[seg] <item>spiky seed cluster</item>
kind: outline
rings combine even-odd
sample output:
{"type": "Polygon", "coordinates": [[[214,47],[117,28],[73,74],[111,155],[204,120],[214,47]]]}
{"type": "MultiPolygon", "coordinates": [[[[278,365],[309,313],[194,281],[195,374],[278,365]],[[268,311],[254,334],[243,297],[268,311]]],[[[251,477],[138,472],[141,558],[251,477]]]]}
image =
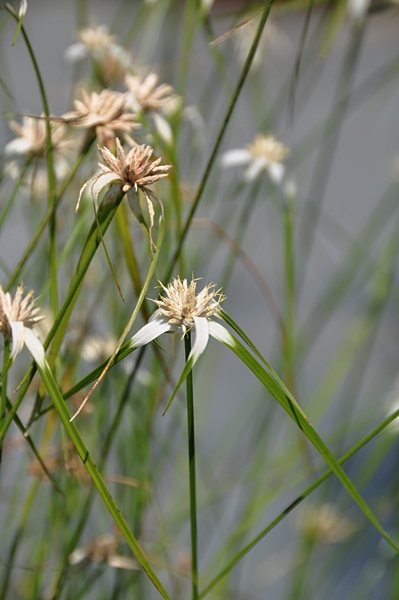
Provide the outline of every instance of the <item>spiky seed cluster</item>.
{"type": "Polygon", "coordinates": [[[65,122],[70,123],[73,127],[86,129],[95,128],[97,139],[104,145],[109,146],[113,141],[117,132],[129,132],[133,129],[140,126],[135,122],[136,115],[128,111],[126,107],[126,95],[118,92],[107,89],[102,90],[99,94],[94,92],[89,95],[83,88],[81,91],[82,100],[74,100],[75,110],[61,115],[65,122]]]}
{"type": "Polygon", "coordinates": [[[157,313],[167,318],[170,325],[181,328],[184,334],[192,328],[194,324],[193,317],[208,318],[217,313],[221,303],[225,298],[219,291],[214,291],[215,285],[210,283],[200,292],[196,295],[196,288],[197,280],[192,279],[189,285],[185,278],[182,282],[180,277],[176,277],[167,287],[160,283],[166,295],[158,300],[154,300],[158,307],[157,313]]]}
{"type": "Polygon", "coordinates": [[[18,287],[13,300],[9,293],[5,293],[0,286],[0,330],[6,339],[11,341],[12,337],[11,322],[21,322],[23,326],[28,328],[46,317],[38,315],[40,309],[34,307],[35,301],[33,298],[33,291],[30,291],[23,299],[23,287],[18,287]]]}
{"type": "Polygon", "coordinates": [[[126,156],[118,138],[116,138],[117,155],[116,157],[106,148],[98,147],[99,152],[104,160],[109,166],[108,172],[114,172],[121,181],[123,191],[126,192],[135,186],[142,188],[168,176],[167,172],[171,167],[171,165],[160,165],[161,158],[151,161],[153,150],[151,146],[142,145],[133,147],[126,156]]]}
{"type": "Polygon", "coordinates": [[[144,79],[140,76],[134,76],[128,73],[125,78],[125,84],[133,101],[133,105],[138,105],[143,112],[152,111],[157,111],[172,108],[177,104],[178,98],[174,93],[173,87],[168,84],[162,84],[157,86],[159,76],[155,73],[149,73],[144,79]]]}
{"type": "Polygon", "coordinates": [[[255,137],[253,142],[247,146],[248,150],[255,159],[260,158],[264,158],[269,163],[281,163],[288,156],[289,150],[285,145],[278,141],[272,135],[257,134],[255,137]]]}

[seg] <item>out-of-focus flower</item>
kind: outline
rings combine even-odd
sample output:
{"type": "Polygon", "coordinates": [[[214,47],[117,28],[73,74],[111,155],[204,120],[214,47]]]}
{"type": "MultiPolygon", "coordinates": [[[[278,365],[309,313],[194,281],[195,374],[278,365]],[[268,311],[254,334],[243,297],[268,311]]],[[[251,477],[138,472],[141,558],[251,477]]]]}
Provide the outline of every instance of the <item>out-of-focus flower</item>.
{"type": "Polygon", "coordinates": [[[85,560],[96,563],[102,563],[106,562],[110,567],[132,570],[137,570],[141,567],[135,559],[129,557],[118,555],[117,551],[119,543],[119,537],[113,534],[103,534],[88,544],[86,548],[78,547],[73,551],[68,560],[71,565],[75,565],[85,560]]]}
{"type": "Polygon", "coordinates": [[[143,112],[151,115],[156,129],[158,133],[166,143],[171,144],[173,140],[173,134],[170,126],[164,115],[176,113],[181,107],[181,98],[175,94],[172,86],[168,84],[162,84],[158,85],[158,74],[151,72],[144,78],[139,75],[135,76],[127,74],[125,78],[125,84],[128,90],[127,95],[127,102],[131,109],[138,113],[143,112]]]}
{"type": "Polygon", "coordinates": [[[29,292],[23,299],[23,287],[18,287],[13,300],[9,293],[5,293],[0,286],[0,331],[3,335],[6,341],[12,342],[11,357],[13,361],[25,345],[38,365],[44,367],[44,348],[32,329],[35,323],[45,318],[45,316],[39,316],[39,309],[34,307],[33,291],[29,292]]]}
{"type": "Polygon", "coordinates": [[[156,199],[162,207],[161,200],[147,187],[157,181],[168,176],[167,172],[172,165],[161,165],[161,158],[152,161],[153,150],[150,146],[142,145],[132,148],[126,156],[118,138],[116,138],[117,157],[115,157],[107,148],[98,146],[98,150],[108,166],[99,163],[101,172],[90,179],[81,188],[76,209],[78,209],[82,194],[87,185],[91,184],[91,191],[96,207],[98,202],[98,196],[102,189],[111,183],[115,184],[117,190],[121,189],[127,196],[130,208],[140,223],[145,224],[138,198],[138,189],[144,194],[146,201],[150,219],[149,235],[152,244],[151,232],[154,221],[154,210],[152,199],[156,199]]]}
{"type": "MultiPolygon", "coordinates": [[[[6,144],[4,152],[7,160],[11,161],[16,158],[23,157],[27,159],[43,159],[46,155],[46,123],[43,115],[39,118],[24,116],[21,124],[13,120],[9,124],[11,130],[18,136],[6,144]]],[[[69,164],[65,157],[73,148],[75,143],[68,133],[67,129],[63,123],[55,122],[51,124],[51,137],[55,169],[58,176],[63,176],[69,168],[69,164]]],[[[14,165],[11,165],[11,172],[13,171],[14,165]]]]}
{"type": "Polygon", "coordinates": [[[296,521],[297,528],[306,534],[307,537],[316,542],[321,543],[337,543],[344,542],[356,531],[357,527],[353,522],[341,515],[333,505],[326,503],[320,506],[308,505],[302,506],[298,512],[298,517],[296,521]]]}
{"type": "Polygon", "coordinates": [[[68,62],[75,63],[89,57],[97,64],[100,76],[104,84],[120,79],[126,74],[131,65],[131,56],[125,51],[123,47],[116,43],[116,37],[110,34],[107,27],[101,25],[94,28],[87,28],[78,32],[78,42],[68,47],[65,53],[65,57],[68,62]]]}
{"type": "MultiPolygon", "coordinates": [[[[87,471],[81,461],[71,441],[64,448],[54,448],[50,450],[44,459],[43,462],[48,472],[53,475],[54,474],[66,472],[72,479],[86,484],[91,481],[90,477],[87,471]]],[[[39,461],[35,457],[28,466],[28,473],[33,476],[38,477],[44,481],[48,481],[48,476],[39,461]]]]}
{"type": "Polygon", "coordinates": [[[112,335],[106,338],[99,335],[93,335],[86,338],[81,348],[81,357],[88,362],[101,362],[111,355],[117,343],[117,339],[112,335]]]}
{"type": "Polygon", "coordinates": [[[151,72],[144,78],[140,76],[134,76],[128,73],[125,78],[125,83],[128,90],[128,98],[127,102],[131,104],[132,110],[147,112],[155,112],[159,111],[168,112],[175,112],[180,106],[181,102],[179,97],[175,94],[172,86],[168,84],[162,84],[158,85],[158,74],[151,72]]]}
{"type": "Polygon", "coordinates": [[[215,291],[215,284],[210,284],[197,294],[196,289],[197,280],[193,278],[190,283],[177,277],[167,286],[161,285],[166,295],[154,301],[158,308],[151,317],[148,323],[141,328],[130,340],[130,346],[136,348],[147,344],[166,332],[182,332],[183,336],[193,329],[197,334],[188,359],[194,365],[207,346],[209,334],[220,341],[220,329],[227,331],[222,325],[214,322],[212,318],[218,316],[220,305],[224,298],[220,291],[215,291]]]}
{"type": "Polygon", "coordinates": [[[245,148],[241,149],[234,149],[226,152],[221,158],[221,165],[226,168],[241,165],[248,165],[244,173],[244,180],[251,181],[258,177],[263,171],[267,172],[274,183],[281,184],[285,175],[285,167],[283,164],[284,159],[288,156],[289,150],[285,145],[278,141],[272,135],[257,134],[252,143],[245,148]]]}
{"type": "Polygon", "coordinates": [[[65,113],[61,118],[67,123],[78,129],[95,129],[95,133],[99,142],[103,145],[110,147],[114,141],[115,137],[118,132],[130,132],[134,129],[140,127],[136,120],[136,116],[127,109],[126,104],[126,94],[106,89],[99,93],[93,92],[89,95],[83,88],[81,91],[82,100],[74,100],[75,110],[65,113]]]}

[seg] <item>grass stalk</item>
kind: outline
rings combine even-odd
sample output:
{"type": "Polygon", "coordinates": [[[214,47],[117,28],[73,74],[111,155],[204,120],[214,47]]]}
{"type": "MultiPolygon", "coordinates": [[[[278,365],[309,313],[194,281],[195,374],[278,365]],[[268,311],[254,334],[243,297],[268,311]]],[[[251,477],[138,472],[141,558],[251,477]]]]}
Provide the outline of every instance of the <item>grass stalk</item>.
{"type": "MultiPolygon", "coordinates": [[[[188,432],[188,455],[189,473],[190,505],[190,519],[191,541],[191,572],[192,594],[192,600],[197,600],[198,596],[198,550],[197,527],[197,511],[196,488],[196,465],[195,442],[194,396],[192,369],[186,379],[187,422],[188,432]]],[[[191,351],[191,332],[188,332],[184,338],[185,344],[185,356],[187,361],[191,351]]]]}

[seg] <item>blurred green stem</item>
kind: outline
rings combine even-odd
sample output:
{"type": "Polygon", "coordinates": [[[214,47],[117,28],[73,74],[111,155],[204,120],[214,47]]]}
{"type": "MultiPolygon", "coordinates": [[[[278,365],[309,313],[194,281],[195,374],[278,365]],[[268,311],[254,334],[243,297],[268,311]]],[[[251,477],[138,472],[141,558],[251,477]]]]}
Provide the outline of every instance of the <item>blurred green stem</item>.
{"type": "MultiPolygon", "coordinates": [[[[51,212],[51,216],[49,220],[50,243],[49,256],[50,282],[50,305],[54,318],[58,311],[57,265],[56,228],[56,215],[55,211],[56,203],[56,181],[54,167],[52,139],[51,135],[50,112],[44,85],[38,64],[27,34],[22,24],[21,29],[33,66],[38,84],[43,107],[43,111],[46,118],[45,122],[46,132],[46,155],[48,182],[48,205],[51,212]]],[[[6,8],[18,22],[19,17],[8,4],[6,8]]]]}
{"type": "MultiPolygon", "coordinates": [[[[191,546],[192,554],[191,563],[192,585],[192,600],[197,600],[198,596],[198,567],[197,544],[197,520],[196,497],[196,480],[195,457],[195,438],[194,415],[194,405],[193,384],[192,369],[186,378],[187,413],[188,435],[189,480],[190,490],[190,515],[191,537],[191,546]]],[[[188,332],[184,338],[185,344],[185,357],[187,362],[191,351],[191,332],[188,332]]]]}
{"type": "Polygon", "coordinates": [[[20,172],[19,177],[15,184],[8,201],[1,214],[0,219],[0,229],[1,229],[5,221],[8,214],[11,209],[17,194],[27,170],[31,163],[30,159],[25,162],[25,163],[20,172]]]}
{"type": "Polygon", "coordinates": [[[25,264],[38,243],[41,236],[47,225],[52,217],[54,211],[64,194],[94,142],[95,137],[89,134],[84,143],[79,156],[74,165],[71,169],[67,178],[60,188],[56,195],[54,207],[50,207],[47,211],[38,227],[36,232],[16,267],[9,280],[5,289],[6,292],[15,284],[19,278],[25,264]]]}
{"type": "Polygon", "coordinates": [[[197,209],[207,183],[218,152],[238,99],[247,77],[257,48],[271,8],[274,0],[267,0],[261,19],[250,50],[230,102],[224,119],[202,177],[195,197],[174,254],[164,280],[166,281],[170,280],[175,265],[178,260],[192,221],[197,209]]]}

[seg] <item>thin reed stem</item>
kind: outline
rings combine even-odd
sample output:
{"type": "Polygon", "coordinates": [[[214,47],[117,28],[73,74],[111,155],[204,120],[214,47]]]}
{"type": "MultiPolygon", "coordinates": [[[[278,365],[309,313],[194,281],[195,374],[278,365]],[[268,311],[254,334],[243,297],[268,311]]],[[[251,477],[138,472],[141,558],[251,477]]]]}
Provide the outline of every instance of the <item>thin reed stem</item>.
{"type": "MultiPolygon", "coordinates": [[[[197,600],[198,596],[198,581],[197,524],[196,491],[195,443],[194,406],[193,379],[191,370],[187,377],[186,382],[187,415],[188,433],[188,448],[189,470],[190,504],[191,551],[192,553],[191,560],[192,592],[192,600],[197,600]]],[[[191,332],[188,332],[184,338],[185,344],[185,357],[187,361],[191,351],[191,332]]]]}

